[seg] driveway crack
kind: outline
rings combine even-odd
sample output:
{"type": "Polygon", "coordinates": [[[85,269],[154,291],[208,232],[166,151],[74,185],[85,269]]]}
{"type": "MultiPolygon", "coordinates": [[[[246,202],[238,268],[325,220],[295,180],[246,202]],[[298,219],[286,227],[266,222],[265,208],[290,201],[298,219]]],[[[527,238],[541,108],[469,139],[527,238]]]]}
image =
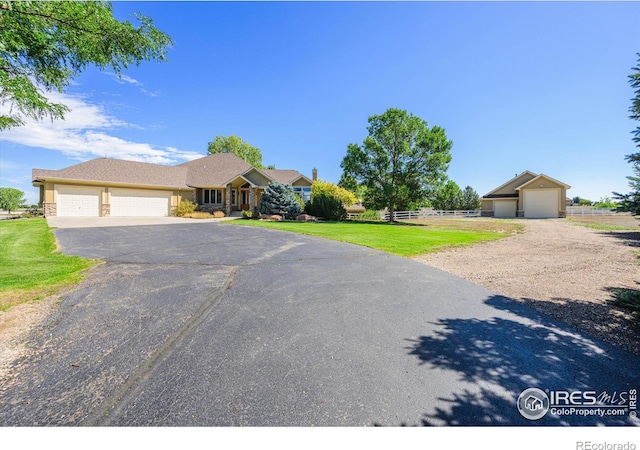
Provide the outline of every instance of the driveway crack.
{"type": "Polygon", "coordinates": [[[138,384],[148,378],[155,368],[201,325],[221,299],[233,286],[239,266],[233,266],[222,288],[209,297],[198,310],[194,313],[193,318],[188,321],[156,350],[151,354],[149,358],[130,375],[125,383],[121,386],[106,400],[82,421],[82,425],[91,426],[108,426],[114,412],[125,404],[128,396],[138,384]]]}

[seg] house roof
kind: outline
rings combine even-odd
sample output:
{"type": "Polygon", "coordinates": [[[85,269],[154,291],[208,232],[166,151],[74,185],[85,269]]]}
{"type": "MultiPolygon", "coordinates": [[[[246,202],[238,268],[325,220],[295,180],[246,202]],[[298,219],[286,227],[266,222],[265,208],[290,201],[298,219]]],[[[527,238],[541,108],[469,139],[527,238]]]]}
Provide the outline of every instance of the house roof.
{"type": "Polygon", "coordinates": [[[186,183],[190,186],[194,187],[215,186],[224,186],[233,179],[252,168],[250,164],[232,153],[217,153],[181,164],[174,167],[183,167],[188,169],[186,179],[186,183]]]}
{"type": "Polygon", "coordinates": [[[186,184],[187,169],[179,167],[107,158],[98,158],[57,170],[32,169],[32,181],[40,181],[45,179],[54,180],[92,181],[160,187],[188,188],[186,184]]]}
{"type": "Polygon", "coordinates": [[[569,189],[572,187],[560,181],[559,181],[544,174],[541,174],[530,180],[515,188],[515,190],[519,190],[531,184],[538,182],[543,179],[546,179],[554,183],[564,187],[565,189],[569,189]]]}
{"type": "Polygon", "coordinates": [[[534,173],[527,170],[517,175],[501,185],[491,191],[484,196],[486,198],[499,196],[503,196],[506,194],[496,194],[497,191],[499,191],[515,181],[520,178],[530,177],[533,178],[537,177],[538,175],[534,173]]]}
{"type": "Polygon", "coordinates": [[[267,175],[275,181],[285,184],[291,184],[301,178],[307,178],[296,170],[276,169],[264,169],[261,171],[267,175]]]}
{"type": "Polygon", "coordinates": [[[218,153],[173,166],[106,158],[98,158],[58,170],[32,169],[32,180],[35,182],[47,180],[99,182],[136,185],[154,187],[190,188],[197,187],[220,187],[225,186],[237,178],[254,171],[260,173],[267,179],[290,184],[302,178],[311,181],[296,170],[264,169],[258,169],[232,153],[218,153]]]}

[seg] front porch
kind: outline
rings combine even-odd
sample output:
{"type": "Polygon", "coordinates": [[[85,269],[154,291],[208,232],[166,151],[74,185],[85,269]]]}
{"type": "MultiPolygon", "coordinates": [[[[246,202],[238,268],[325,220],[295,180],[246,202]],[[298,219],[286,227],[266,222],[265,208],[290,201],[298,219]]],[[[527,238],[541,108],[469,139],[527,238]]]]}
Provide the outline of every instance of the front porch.
{"type": "Polygon", "coordinates": [[[207,188],[196,188],[194,191],[194,201],[198,206],[199,210],[210,212],[219,211],[224,212],[226,216],[231,216],[233,212],[238,212],[246,210],[250,210],[257,216],[261,196],[264,188],[251,185],[250,183],[245,182],[242,184],[237,183],[234,187],[234,183],[227,184],[226,188],[217,187],[207,188]]]}

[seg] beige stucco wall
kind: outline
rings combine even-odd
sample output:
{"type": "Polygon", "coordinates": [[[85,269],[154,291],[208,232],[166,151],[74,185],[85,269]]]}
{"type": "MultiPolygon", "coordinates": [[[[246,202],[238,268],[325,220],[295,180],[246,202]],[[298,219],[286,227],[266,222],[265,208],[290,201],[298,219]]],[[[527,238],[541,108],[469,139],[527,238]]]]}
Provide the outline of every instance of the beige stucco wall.
{"type": "Polygon", "coordinates": [[[269,184],[270,180],[261,174],[254,170],[242,176],[247,179],[251,181],[254,185],[259,186],[266,186],[269,184]]]}
{"type": "Polygon", "coordinates": [[[517,193],[516,188],[522,185],[536,177],[531,174],[526,173],[512,181],[498,190],[491,194],[513,194],[517,193]]]}
{"type": "Polygon", "coordinates": [[[299,179],[293,183],[293,186],[300,187],[310,187],[311,185],[309,182],[304,179],[300,178],[302,179],[299,179]]]}
{"type": "Polygon", "coordinates": [[[98,183],[77,183],[64,181],[60,183],[50,182],[44,182],[41,186],[41,197],[43,205],[56,203],[56,186],[96,187],[101,189],[100,202],[100,214],[103,216],[109,215],[110,195],[110,189],[116,188],[143,190],[152,190],[171,191],[170,208],[171,212],[179,203],[183,199],[193,201],[193,191],[188,189],[173,190],[169,188],[157,188],[146,186],[126,185],[110,186],[98,183]]]}

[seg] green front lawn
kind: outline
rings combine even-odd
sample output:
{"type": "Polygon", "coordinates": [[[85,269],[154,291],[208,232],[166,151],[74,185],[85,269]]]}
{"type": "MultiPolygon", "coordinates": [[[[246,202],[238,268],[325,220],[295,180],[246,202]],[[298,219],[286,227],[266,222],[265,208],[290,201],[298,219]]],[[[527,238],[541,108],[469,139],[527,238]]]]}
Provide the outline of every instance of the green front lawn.
{"type": "Polygon", "coordinates": [[[321,237],[365,246],[401,256],[409,257],[440,250],[446,247],[467,245],[483,241],[495,240],[506,237],[523,229],[520,225],[506,223],[502,221],[477,221],[479,227],[460,227],[459,221],[445,220],[440,221],[437,225],[373,223],[341,222],[337,223],[331,222],[320,223],[306,222],[276,222],[245,220],[233,220],[225,223],[240,225],[254,226],[293,232],[321,237]]]}
{"type": "Polygon", "coordinates": [[[95,265],[97,261],[65,255],[56,251],[56,244],[55,237],[48,227],[45,219],[21,219],[17,220],[0,220],[0,310],[5,310],[16,304],[39,299],[52,294],[63,288],[76,283],[83,278],[83,270],[95,265]]]}

